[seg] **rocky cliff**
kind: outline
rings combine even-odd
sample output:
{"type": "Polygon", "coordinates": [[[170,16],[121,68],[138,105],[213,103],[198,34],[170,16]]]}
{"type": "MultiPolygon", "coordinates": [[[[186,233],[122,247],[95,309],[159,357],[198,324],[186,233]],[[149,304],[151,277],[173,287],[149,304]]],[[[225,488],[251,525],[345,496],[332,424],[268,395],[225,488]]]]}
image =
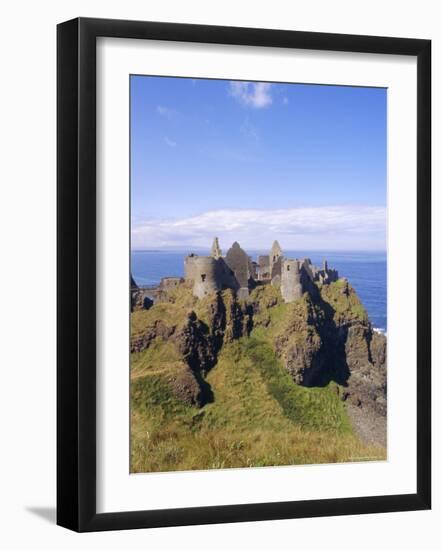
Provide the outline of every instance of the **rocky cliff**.
{"type": "MultiPolygon", "coordinates": [[[[355,291],[346,280],[340,280],[329,285],[318,285],[314,292],[304,294],[302,298],[293,304],[280,305],[279,320],[266,319],[264,323],[269,339],[295,382],[305,386],[324,386],[333,381],[339,384],[341,398],[359,407],[371,409],[382,415],[386,415],[386,337],[373,330],[366,312],[355,291]]],[[[269,304],[264,304],[264,310],[268,309],[269,304]]],[[[262,307],[258,299],[258,309],[262,307]]]]}
{"type": "Polygon", "coordinates": [[[214,293],[201,300],[194,299],[190,290],[184,285],[170,291],[161,302],[146,310],[132,313],[131,351],[136,354],[167,342],[173,356],[173,368],[167,369],[167,381],[173,394],[184,403],[200,407],[216,399],[206,379],[208,372],[216,367],[218,356],[225,345],[253,334],[268,343],[291,376],[294,384],[309,387],[324,387],[333,382],[340,398],[347,406],[350,414],[355,411],[362,411],[378,425],[377,419],[381,418],[385,426],[386,404],[386,337],[373,330],[365,310],[353,288],[345,279],[326,285],[318,284],[294,303],[284,304],[278,288],[270,285],[259,286],[252,291],[248,299],[239,301],[231,290],[214,293]]]}
{"type": "Polygon", "coordinates": [[[202,406],[213,398],[211,392],[204,380],[208,372],[215,366],[218,354],[224,344],[250,334],[252,317],[250,305],[238,301],[233,291],[229,290],[215,293],[201,300],[195,299],[188,288],[182,287],[173,290],[164,297],[162,302],[147,310],[140,310],[133,313],[135,320],[132,324],[131,353],[142,352],[158,341],[172,343],[183,364],[182,372],[177,372],[169,381],[175,396],[190,404],[202,406]]]}

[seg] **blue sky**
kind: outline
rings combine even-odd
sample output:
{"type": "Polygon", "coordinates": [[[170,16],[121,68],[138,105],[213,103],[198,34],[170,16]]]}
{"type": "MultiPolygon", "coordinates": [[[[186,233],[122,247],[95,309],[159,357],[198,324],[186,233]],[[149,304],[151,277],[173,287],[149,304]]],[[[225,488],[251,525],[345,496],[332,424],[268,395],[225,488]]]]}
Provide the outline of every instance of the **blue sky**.
{"type": "Polygon", "coordinates": [[[159,77],[131,76],[131,183],[132,249],[208,247],[216,234],[226,250],[234,239],[249,248],[267,248],[276,237],[285,249],[385,250],[386,231],[386,117],[387,89],[311,85],[255,83],[233,81],[159,77]]]}

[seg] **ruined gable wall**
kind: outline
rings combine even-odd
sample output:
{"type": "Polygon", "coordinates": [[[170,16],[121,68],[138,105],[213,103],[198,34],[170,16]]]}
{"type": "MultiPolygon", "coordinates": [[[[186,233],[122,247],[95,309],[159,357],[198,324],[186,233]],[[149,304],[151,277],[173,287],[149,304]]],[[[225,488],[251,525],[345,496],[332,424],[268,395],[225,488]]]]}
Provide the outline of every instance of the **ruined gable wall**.
{"type": "Polygon", "coordinates": [[[278,241],[274,241],[272,246],[270,252],[269,256],[271,264],[274,264],[278,259],[278,258],[282,257],[283,253],[278,241]]]}
{"type": "Polygon", "coordinates": [[[310,259],[308,258],[304,258],[301,263],[301,266],[305,271],[309,278],[313,281],[315,280],[315,273],[316,269],[315,268],[312,264],[310,259]]]}
{"type": "Polygon", "coordinates": [[[233,271],[226,262],[223,257],[218,260],[218,278],[221,288],[229,288],[235,290],[239,289],[240,286],[237,280],[233,271]]]}
{"type": "Polygon", "coordinates": [[[272,263],[271,272],[271,279],[273,279],[278,276],[280,277],[281,273],[283,258],[282,256],[279,256],[276,261],[272,263]]]}
{"type": "Polygon", "coordinates": [[[248,288],[248,283],[250,275],[249,268],[249,258],[245,251],[237,244],[239,243],[234,243],[227,253],[225,260],[226,263],[229,267],[234,273],[235,277],[238,282],[240,288],[248,288]]]}

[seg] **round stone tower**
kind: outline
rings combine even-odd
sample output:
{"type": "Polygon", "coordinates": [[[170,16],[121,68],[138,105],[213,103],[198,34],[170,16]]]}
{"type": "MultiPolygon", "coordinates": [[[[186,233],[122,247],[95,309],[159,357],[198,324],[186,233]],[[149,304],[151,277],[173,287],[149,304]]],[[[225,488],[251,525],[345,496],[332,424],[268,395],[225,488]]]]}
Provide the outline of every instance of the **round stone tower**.
{"type": "Polygon", "coordinates": [[[281,268],[281,293],[283,300],[287,303],[292,302],[302,297],[303,291],[300,266],[298,260],[290,260],[286,259],[282,261],[281,268]]]}
{"type": "Polygon", "coordinates": [[[222,281],[220,281],[220,276],[218,262],[215,258],[208,256],[196,256],[192,258],[192,265],[191,269],[193,284],[193,294],[200,299],[211,293],[221,290],[222,285],[222,281]]]}
{"type": "Polygon", "coordinates": [[[195,278],[195,261],[198,256],[194,254],[189,254],[191,255],[186,256],[184,262],[184,268],[185,278],[186,282],[193,282],[195,278]]]}

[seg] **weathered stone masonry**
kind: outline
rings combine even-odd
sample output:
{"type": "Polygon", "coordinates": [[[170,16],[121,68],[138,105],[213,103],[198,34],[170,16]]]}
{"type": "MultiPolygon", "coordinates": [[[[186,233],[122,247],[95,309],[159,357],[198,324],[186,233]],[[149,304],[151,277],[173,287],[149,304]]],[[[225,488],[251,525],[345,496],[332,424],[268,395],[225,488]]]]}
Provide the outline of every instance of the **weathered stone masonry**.
{"type": "Polygon", "coordinates": [[[282,296],[285,302],[291,302],[300,298],[304,292],[309,291],[312,283],[317,282],[325,284],[338,280],[338,271],[329,268],[325,260],[322,268],[314,267],[309,258],[305,258],[301,260],[285,258],[278,241],[274,241],[268,256],[259,256],[257,263],[252,261],[236,241],[223,258],[217,237],[215,237],[210,256],[200,256],[192,254],[185,258],[185,280],[192,285],[194,296],[201,298],[213,292],[228,288],[234,289],[240,299],[247,298],[250,289],[257,284],[270,283],[276,286],[280,286],[282,296]]]}
{"type": "Polygon", "coordinates": [[[258,257],[258,262],[254,262],[241,247],[238,242],[234,242],[224,258],[217,238],[215,237],[209,256],[202,256],[195,254],[190,254],[184,258],[184,279],[177,277],[164,277],[161,281],[159,286],[153,289],[139,289],[131,276],[132,309],[149,306],[162,294],[184,282],[192,287],[194,296],[201,299],[210,294],[228,288],[234,290],[239,299],[246,299],[249,295],[249,291],[259,284],[271,284],[280,288],[283,300],[287,303],[292,302],[300,298],[304,292],[309,292],[315,282],[326,284],[336,281],[338,277],[337,270],[329,268],[325,259],[322,268],[314,267],[309,258],[299,259],[290,259],[285,257],[278,241],[274,242],[268,255],[262,255],[258,257]]]}

